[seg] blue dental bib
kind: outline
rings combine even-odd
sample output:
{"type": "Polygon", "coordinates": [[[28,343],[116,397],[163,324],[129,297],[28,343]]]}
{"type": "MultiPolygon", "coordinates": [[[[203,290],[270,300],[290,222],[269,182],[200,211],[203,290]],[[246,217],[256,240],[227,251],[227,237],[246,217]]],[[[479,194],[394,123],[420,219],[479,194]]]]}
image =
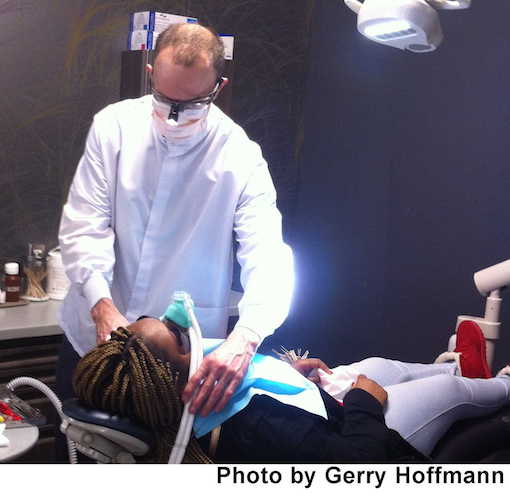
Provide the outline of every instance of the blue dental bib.
{"type": "MultiPolygon", "coordinates": [[[[195,416],[193,428],[196,438],[201,437],[239,412],[247,406],[254,395],[259,394],[265,394],[283,403],[295,406],[314,414],[327,418],[326,410],[318,389],[315,385],[286,363],[269,356],[255,354],[249,366],[245,377],[224,409],[217,413],[212,411],[207,417],[195,416]]],[[[221,339],[207,339],[202,338],[204,357],[215,349],[225,340],[221,339]]]]}

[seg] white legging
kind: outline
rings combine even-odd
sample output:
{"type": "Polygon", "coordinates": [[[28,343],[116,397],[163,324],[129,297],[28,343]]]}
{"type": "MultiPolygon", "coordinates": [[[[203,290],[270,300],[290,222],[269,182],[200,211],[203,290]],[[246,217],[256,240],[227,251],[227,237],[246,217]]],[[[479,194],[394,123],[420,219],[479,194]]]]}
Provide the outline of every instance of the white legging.
{"type": "Polygon", "coordinates": [[[510,404],[510,376],[502,376],[489,379],[471,379],[454,375],[456,363],[423,364],[402,362],[373,357],[345,367],[341,366],[333,369],[334,374],[340,374],[346,370],[366,376],[385,388],[388,394],[388,400],[385,409],[385,417],[387,426],[399,432],[407,441],[424,454],[430,454],[435,445],[453,423],[457,420],[489,414],[506,404],[510,404]]]}

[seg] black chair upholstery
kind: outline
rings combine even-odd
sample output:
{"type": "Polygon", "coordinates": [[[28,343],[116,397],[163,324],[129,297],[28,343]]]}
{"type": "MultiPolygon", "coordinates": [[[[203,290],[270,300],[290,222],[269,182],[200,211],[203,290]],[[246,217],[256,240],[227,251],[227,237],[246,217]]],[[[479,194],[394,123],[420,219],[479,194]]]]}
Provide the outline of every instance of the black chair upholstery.
{"type": "Polygon", "coordinates": [[[437,444],[431,455],[434,461],[443,462],[496,463],[510,462],[510,406],[506,406],[490,416],[481,417],[463,420],[455,423],[444,437],[437,444]]]}
{"type": "MultiPolygon", "coordinates": [[[[432,459],[436,462],[445,463],[457,463],[461,462],[472,463],[510,463],[510,405],[489,416],[474,418],[456,422],[442,439],[438,442],[431,455],[432,459]]],[[[99,410],[88,408],[78,403],[77,398],[63,402],[63,412],[70,417],[78,420],[114,429],[134,436],[152,446],[154,444],[152,435],[149,430],[125,417],[109,414],[99,410]]]]}
{"type": "Polygon", "coordinates": [[[74,398],[63,402],[62,409],[63,413],[72,418],[81,421],[113,429],[135,437],[146,443],[151,447],[154,443],[154,439],[151,431],[139,424],[134,422],[128,418],[108,413],[100,410],[89,408],[81,404],[74,398]]]}

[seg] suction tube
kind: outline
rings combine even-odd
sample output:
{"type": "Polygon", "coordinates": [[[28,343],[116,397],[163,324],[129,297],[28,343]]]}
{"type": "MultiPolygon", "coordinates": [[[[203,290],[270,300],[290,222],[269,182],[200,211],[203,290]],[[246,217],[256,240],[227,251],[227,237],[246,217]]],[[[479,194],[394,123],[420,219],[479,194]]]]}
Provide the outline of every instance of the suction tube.
{"type": "MultiPolygon", "coordinates": [[[[57,411],[61,420],[64,420],[65,416],[62,411],[62,403],[53,391],[48,386],[36,379],[29,377],[18,377],[9,382],[6,387],[10,390],[14,392],[16,388],[25,385],[30,386],[40,391],[46,395],[57,411]]],[[[71,464],[78,464],[76,447],[75,443],[66,436],[67,440],[69,459],[71,464]]]]}
{"type": "MultiPolygon", "coordinates": [[[[193,303],[189,295],[185,292],[177,292],[174,296],[175,300],[177,297],[177,293],[179,293],[178,298],[183,300],[186,311],[191,322],[191,327],[189,328],[190,348],[191,355],[188,379],[189,380],[199,367],[203,359],[202,340],[201,330],[193,310],[193,303]]],[[[194,419],[194,415],[189,412],[190,400],[184,407],[183,413],[175,442],[168,463],[173,464],[181,463],[190,439],[194,419]]]]}

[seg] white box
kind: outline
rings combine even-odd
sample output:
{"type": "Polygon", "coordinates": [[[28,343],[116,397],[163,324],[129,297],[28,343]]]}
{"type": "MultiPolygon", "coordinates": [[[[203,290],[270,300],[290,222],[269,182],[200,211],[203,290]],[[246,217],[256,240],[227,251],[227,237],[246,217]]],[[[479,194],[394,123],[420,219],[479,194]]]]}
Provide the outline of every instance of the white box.
{"type": "Polygon", "coordinates": [[[234,44],[234,36],[230,35],[220,35],[221,40],[223,41],[225,54],[225,60],[233,60],[234,44]]]}
{"type": "Polygon", "coordinates": [[[196,18],[171,14],[152,11],[140,12],[132,13],[130,17],[130,32],[139,30],[154,31],[159,33],[163,31],[171,24],[186,23],[197,23],[198,19],[196,18]]]}
{"type": "Polygon", "coordinates": [[[155,47],[157,38],[160,33],[153,31],[140,30],[136,30],[129,33],[128,40],[128,50],[153,50],[155,47]]]}

